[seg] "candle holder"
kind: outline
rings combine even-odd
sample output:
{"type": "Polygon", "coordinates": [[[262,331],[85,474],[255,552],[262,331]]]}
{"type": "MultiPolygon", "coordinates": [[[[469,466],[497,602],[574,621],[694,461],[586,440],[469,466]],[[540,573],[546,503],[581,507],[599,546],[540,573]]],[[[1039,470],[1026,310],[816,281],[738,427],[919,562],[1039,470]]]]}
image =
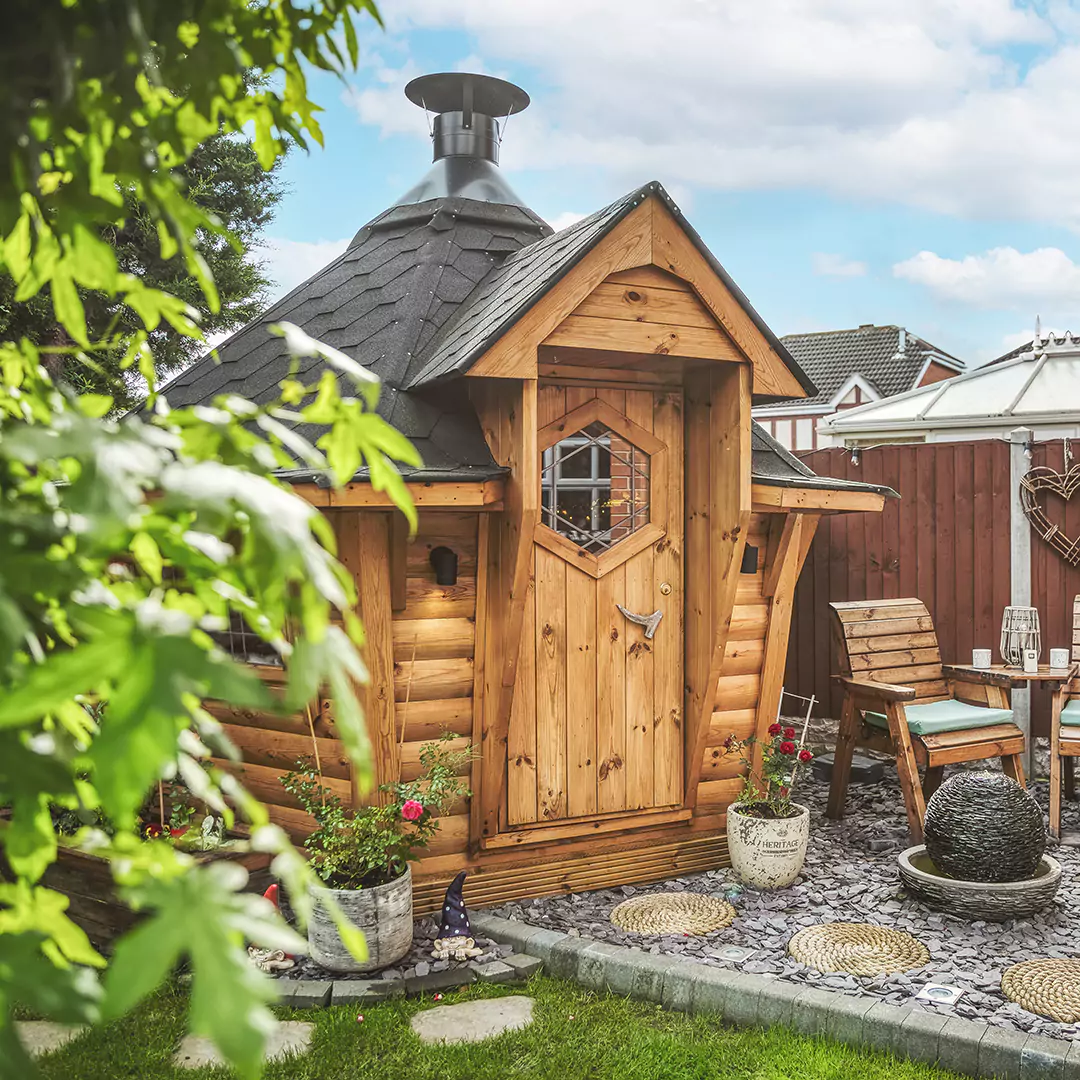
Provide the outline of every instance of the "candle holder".
{"type": "Polygon", "coordinates": [[[1037,655],[1041,654],[1041,640],[1039,616],[1036,607],[1008,606],[1003,611],[1000,650],[1003,662],[1009,667],[1020,668],[1024,663],[1024,654],[1026,650],[1034,650],[1037,655]]]}

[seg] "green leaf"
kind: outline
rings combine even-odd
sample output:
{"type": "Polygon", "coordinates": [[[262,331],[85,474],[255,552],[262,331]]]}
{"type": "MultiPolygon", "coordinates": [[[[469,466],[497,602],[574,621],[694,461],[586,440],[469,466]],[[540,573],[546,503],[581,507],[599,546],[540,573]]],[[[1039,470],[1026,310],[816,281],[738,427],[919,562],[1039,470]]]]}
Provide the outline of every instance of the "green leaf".
{"type": "Polygon", "coordinates": [[[89,342],[84,307],[67,266],[67,259],[56,266],[51,282],[54,310],[58,322],[76,342],[85,347],[89,347],[89,342]]]}
{"type": "Polygon", "coordinates": [[[12,804],[10,821],[2,835],[4,853],[12,869],[16,874],[33,882],[38,881],[51,863],[55,861],[57,850],[57,838],[50,811],[50,800],[47,793],[41,792],[24,791],[15,796],[12,804]]]}
{"type": "Polygon", "coordinates": [[[155,584],[160,585],[162,581],[163,561],[159,547],[153,538],[146,532],[139,532],[132,538],[130,549],[138,562],[140,567],[155,584]]]}
{"type": "Polygon", "coordinates": [[[113,405],[113,398],[109,395],[93,393],[84,393],[77,400],[78,408],[85,416],[95,419],[99,419],[107,415],[113,405]]]}
{"type": "Polygon", "coordinates": [[[85,694],[100,686],[125,667],[129,659],[128,644],[124,639],[103,640],[84,643],[73,649],[53,653],[41,664],[31,668],[27,678],[16,688],[0,696],[0,728],[20,726],[38,721],[66,700],[80,694],[85,694]]]}

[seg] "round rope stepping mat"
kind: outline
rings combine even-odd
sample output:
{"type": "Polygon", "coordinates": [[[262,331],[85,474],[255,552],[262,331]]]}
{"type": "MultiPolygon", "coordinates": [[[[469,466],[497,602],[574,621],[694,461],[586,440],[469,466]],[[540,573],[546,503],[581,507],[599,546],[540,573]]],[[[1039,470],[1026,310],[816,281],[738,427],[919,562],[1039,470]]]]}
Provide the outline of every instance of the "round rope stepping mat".
{"type": "Polygon", "coordinates": [[[643,934],[704,934],[727,927],[735,920],[736,912],[732,905],[722,899],[694,893],[678,892],[635,896],[621,903],[610,914],[611,923],[623,930],[643,934]]]}
{"type": "Polygon", "coordinates": [[[1080,1021],[1080,959],[1034,959],[1011,966],[1002,974],[1001,987],[1004,996],[1029,1012],[1046,1017],[1060,1023],[1070,1024],[1080,1021]]]}
{"type": "Polygon", "coordinates": [[[795,959],[822,972],[837,972],[865,976],[906,971],[922,967],[930,961],[930,955],[925,946],[908,933],[871,924],[834,922],[805,928],[794,935],[788,945],[788,952],[795,959]]]}

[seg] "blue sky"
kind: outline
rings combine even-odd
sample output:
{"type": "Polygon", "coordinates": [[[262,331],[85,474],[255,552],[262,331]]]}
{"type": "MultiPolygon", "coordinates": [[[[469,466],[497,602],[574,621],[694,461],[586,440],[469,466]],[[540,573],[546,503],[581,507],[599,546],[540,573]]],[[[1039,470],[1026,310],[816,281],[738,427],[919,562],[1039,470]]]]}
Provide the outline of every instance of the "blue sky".
{"type": "Polygon", "coordinates": [[[401,94],[409,77],[436,70],[478,70],[510,79],[528,89],[534,103],[505,130],[501,162],[511,184],[534,210],[558,227],[651,179],[661,181],[776,333],[895,322],[971,363],[984,362],[1030,337],[1038,313],[1045,328],[1080,330],[1080,1],[1071,0],[667,0],[663,3],[599,0],[385,0],[386,31],[366,30],[362,65],[345,86],[326,76],[313,81],[314,96],[324,107],[325,150],[293,154],[283,170],[288,192],[270,229],[269,262],[281,288],[292,287],[335,255],[356,231],[420,178],[430,159],[426,117],[401,94]]]}

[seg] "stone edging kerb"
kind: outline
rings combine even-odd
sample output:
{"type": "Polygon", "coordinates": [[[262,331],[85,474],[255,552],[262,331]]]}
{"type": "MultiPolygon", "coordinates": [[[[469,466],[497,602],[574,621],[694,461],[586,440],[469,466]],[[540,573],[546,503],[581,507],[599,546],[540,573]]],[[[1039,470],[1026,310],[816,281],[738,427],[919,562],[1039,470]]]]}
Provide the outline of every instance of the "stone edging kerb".
{"type": "Polygon", "coordinates": [[[856,1047],[877,1050],[974,1076],[1016,1080],[1080,1080],[1080,1044],[944,1015],[912,1005],[899,1006],[751,974],[577,937],[481,913],[470,915],[474,930],[543,961],[547,972],[596,991],[606,991],[656,1003],[674,1011],[718,1013],[727,1022],[740,1026],[784,1025],[808,1036],[820,1035],[856,1047]]]}

